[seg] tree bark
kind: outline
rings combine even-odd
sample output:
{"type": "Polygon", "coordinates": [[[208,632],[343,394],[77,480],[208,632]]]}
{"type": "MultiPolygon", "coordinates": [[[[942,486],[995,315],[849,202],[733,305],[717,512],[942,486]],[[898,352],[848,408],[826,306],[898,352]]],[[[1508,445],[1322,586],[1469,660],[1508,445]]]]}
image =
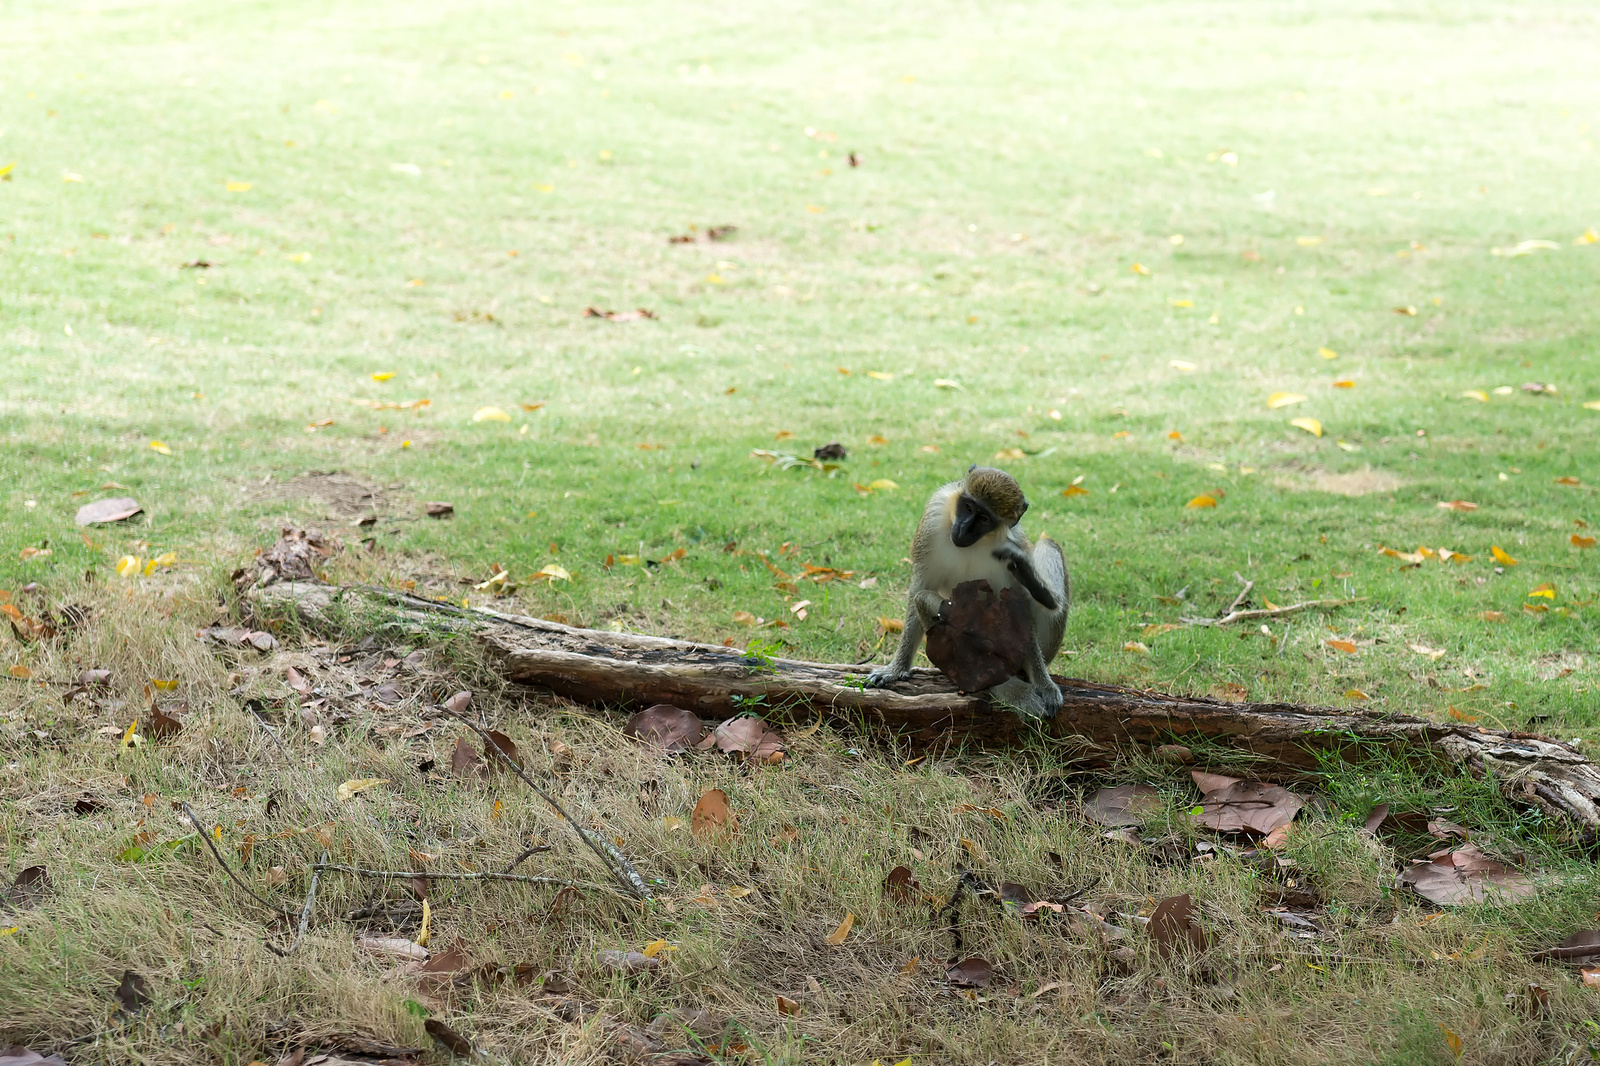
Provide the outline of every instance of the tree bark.
{"type": "Polygon", "coordinates": [[[534,618],[459,607],[391,590],[288,582],[251,590],[246,601],[262,622],[290,622],[325,631],[359,625],[415,638],[450,635],[475,641],[505,679],[583,703],[639,708],[659,703],[675,704],[708,719],[724,719],[755,707],[799,720],[818,716],[889,731],[914,748],[1007,746],[1039,734],[1093,749],[1208,739],[1258,759],[1265,774],[1304,774],[1333,761],[1357,764],[1376,755],[1446,761],[1479,775],[1491,774],[1505,796],[1575,822],[1592,833],[1600,829],[1600,769],[1567,745],[1538,735],[1432,722],[1412,716],[1277,703],[1237,703],[1109,686],[1057,676],[1065,700],[1059,715],[1048,723],[1024,719],[980,696],[959,693],[938,670],[916,669],[909,679],[883,690],[860,687],[869,667],[750,656],[739,649],[626,633],[582,629],[534,618]]]}

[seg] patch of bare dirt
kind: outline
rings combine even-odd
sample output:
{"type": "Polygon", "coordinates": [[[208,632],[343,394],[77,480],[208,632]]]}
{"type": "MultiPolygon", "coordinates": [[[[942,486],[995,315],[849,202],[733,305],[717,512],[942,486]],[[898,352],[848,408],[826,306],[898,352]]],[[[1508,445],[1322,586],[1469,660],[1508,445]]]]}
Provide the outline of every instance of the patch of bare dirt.
{"type": "Polygon", "coordinates": [[[399,489],[399,485],[386,487],[337,471],[311,471],[287,481],[272,481],[252,486],[248,498],[249,502],[289,502],[319,505],[325,512],[324,519],[346,521],[370,515],[383,514],[389,502],[387,492],[399,489]]]}
{"type": "Polygon", "coordinates": [[[1348,497],[1358,497],[1370,494],[1392,492],[1402,487],[1406,483],[1400,477],[1387,471],[1373,469],[1368,465],[1359,470],[1340,473],[1318,470],[1308,470],[1289,478],[1280,478],[1279,483],[1282,487],[1297,491],[1313,490],[1348,497]]]}

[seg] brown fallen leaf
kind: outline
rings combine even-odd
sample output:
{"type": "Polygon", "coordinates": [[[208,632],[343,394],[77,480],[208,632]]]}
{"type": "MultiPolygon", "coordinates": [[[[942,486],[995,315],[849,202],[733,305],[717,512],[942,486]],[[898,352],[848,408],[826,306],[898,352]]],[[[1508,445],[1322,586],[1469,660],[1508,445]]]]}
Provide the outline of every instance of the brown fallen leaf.
{"type": "Polygon", "coordinates": [[[182,720],[176,713],[176,708],[163,708],[152,705],[149,717],[144,728],[144,733],[152,740],[160,740],[180,733],[183,727],[182,720]]]}
{"type": "Polygon", "coordinates": [[[1184,894],[1162,900],[1151,914],[1149,925],[1150,935],[1158,957],[1169,958],[1180,953],[1204,951],[1208,944],[1208,936],[1194,921],[1192,895],[1184,894]]]}
{"type": "Polygon", "coordinates": [[[425,502],[425,511],[427,516],[436,519],[448,518],[453,516],[453,506],[450,502],[438,501],[425,502]]]}
{"type": "Polygon", "coordinates": [[[47,895],[52,884],[47,868],[41,864],[25,868],[18,873],[12,885],[0,892],[0,914],[16,913],[37,906],[47,895]]]}
{"type": "Polygon", "coordinates": [[[988,987],[993,977],[993,968],[987,960],[974,956],[962,960],[949,968],[947,972],[947,980],[952,987],[977,989],[988,987]]]}
{"type": "Polygon", "coordinates": [[[711,789],[702,794],[693,810],[691,818],[691,834],[702,842],[720,840],[736,829],[737,823],[731,814],[727,794],[720,789],[711,789]]]}
{"type": "Polygon", "coordinates": [[[1346,654],[1355,654],[1359,651],[1358,646],[1351,642],[1337,639],[1330,639],[1323,642],[1329,647],[1346,654]]]}
{"type": "Polygon", "coordinates": [[[825,940],[828,945],[836,947],[842,945],[855,924],[855,915],[847,911],[846,915],[836,928],[825,940]]]}
{"type": "Polygon", "coordinates": [[[1467,844],[1455,850],[1440,852],[1429,861],[1418,862],[1402,872],[1397,879],[1397,884],[1407,886],[1431,901],[1445,906],[1486,902],[1507,903],[1534,895],[1538,890],[1527,875],[1489,858],[1476,845],[1467,844]]]}
{"type": "Polygon", "coordinates": [[[464,1057],[472,1055],[473,1047],[471,1041],[438,1019],[430,1018],[425,1020],[424,1027],[429,1036],[447,1048],[455,1055],[464,1057]]]}
{"type": "MultiPolygon", "coordinates": [[[[484,730],[487,735],[493,742],[493,748],[486,744],[485,755],[487,762],[486,771],[497,772],[507,768],[506,760],[498,753],[501,752],[519,767],[522,763],[517,745],[505,734],[496,730],[484,730]],[[494,751],[497,747],[499,752],[494,751]]],[[[561,744],[558,740],[553,744],[561,744]]]]}
{"type": "Polygon", "coordinates": [[[75,521],[78,526],[85,527],[96,524],[111,523],[123,521],[142,512],[140,504],[132,497],[118,497],[98,500],[80,507],[76,513],[75,521]]]}
{"type": "Polygon", "coordinates": [[[1158,790],[1146,784],[1129,784],[1098,789],[1082,806],[1082,813],[1091,820],[1109,827],[1137,826],[1143,823],[1147,816],[1159,810],[1160,803],[1158,790]]]}
{"type": "Polygon", "coordinates": [[[1534,952],[1532,956],[1535,960],[1558,959],[1575,962],[1600,958],[1600,928],[1577,931],[1553,947],[1534,952]]]}
{"type": "Polygon", "coordinates": [[[458,777],[472,776],[487,777],[487,768],[481,765],[479,752],[466,738],[458,738],[452,752],[451,763],[452,772],[458,777]]]}
{"type": "Polygon", "coordinates": [[[685,751],[697,745],[705,735],[705,725],[693,712],[668,704],[656,704],[632,715],[624,727],[624,734],[641,742],[644,747],[662,754],[668,754],[685,751]]]}
{"type": "Polygon", "coordinates": [[[590,318],[601,318],[616,322],[623,322],[654,319],[658,316],[651,310],[644,308],[638,308],[632,311],[607,311],[591,306],[584,309],[583,317],[590,318]]]}
{"type": "Polygon", "coordinates": [[[131,1014],[141,1010],[152,1002],[153,996],[148,980],[130,969],[125,971],[120,983],[113,993],[124,1011],[131,1014]]]}
{"type": "Polygon", "coordinates": [[[314,686],[292,665],[286,668],[285,679],[290,688],[303,697],[313,695],[314,686]]]}
{"type": "Polygon", "coordinates": [[[1459,512],[1470,512],[1478,510],[1478,504],[1463,500],[1452,500],[1450,501],[1441,501],[1437,504],[1437,508],[1459,512]]]}
{"type": "Polygon", "coordinates": [[[1265,835],[1292,821],[1295,815],[1304,805],[1304,799],[1279,786],[1246,781],[1193,771],[1192,776],[1203,792],[1201,813],[1195,817],[1196,824],[1222,832],[1242,832],[1265,835]]]}
{"type": "Polygon", "coordinates": [[[800,1004],[779,994],[775,996],[775,1004],[779,1013],[788,1016],[798,1016],[801,1012],[801,1008],[800,1004]]]}
{"type": "Polygon", "coordinates": [[[704,738],[696,746],[702,748],[713,746],[724,753],[743,754],[758,762],[782,762],[785,745],[784,738],[757,716],[747,715],[720,722],[710,736],[704,738]]]}
{"type": "Polygon", "coordinates": [[[899,903],[909,903],[919,895],[921,890],[920,883],[910,868],[902,865],[892,869],[886,877],[883,884],[884,893],[887,898],[899,903]]]}
{"type": "Polygon", "coordinates": [[[1032,615],[1028,596],[1011,588],[1002,589],[998,598],[986,579],[959,583],[948,600],[942,602],[937,622],[928,630],[926,652],[930,662],[944,673],[961,692],[977,692],[989,689],[1016,675],[1023,667],[1032,631],[1032,615]]]}

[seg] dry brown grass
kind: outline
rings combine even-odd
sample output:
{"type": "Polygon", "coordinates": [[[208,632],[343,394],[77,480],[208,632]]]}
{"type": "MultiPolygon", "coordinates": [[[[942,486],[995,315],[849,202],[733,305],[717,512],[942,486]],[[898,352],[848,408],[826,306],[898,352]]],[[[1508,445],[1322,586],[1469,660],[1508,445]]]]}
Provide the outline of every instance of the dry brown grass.
{"type": "Polygon", "coordinates": [[[431,1049],[419,1014],[431,1013],[472,1036],[490,1061],[571,1064],[615,1060],[629,1030],[727,1062],[1134,1062],[1309,1063],[1450,1061],[1441,1025],[1462,1037],[1465,1063],[1554,1062],[1587,1046],[1598,999],[1565,971],[1524,961],[1527,950],[1566,936],[1594,908],[1595,874],[1543,850],[1528,855],[1562,880],[1518,908],[1446,911],[1389,892],[1398,858],[1353,831],[1347,794],[1364,783],[1330,779],[1334,800],[1306,811],[1282,869],[1269,857],[1196,859],[1188,783],[1150,762],[1084,771],[1070,748],[916,756],[857,734],[797,730],[783,765],[752,768],[711,753],[661,759],[624,738],[619,715],[507,690],[458,652],[437,649],[408,665],[409,646],[292,639],[271,654],[218,649],[193,634],[222,615],[213,587],[200,579],[159,590],[91,589],[92,620],[59,640],[27,650],[35,681],[0,688],[0,827],[8,873],[46,864],[53,890],[0,941],[0,1037],[88,1062],[273,1062],[288,1040],[326,1047],[341,1033],[431,1049]],[[426,852],[433,870],[498,869],[531,842],[552,845],[519,870],[602,883],[606,873],[550,810],[509,774],[463,780],[448,773],[454,742],[472,733],[431,708],[461,686],[474,691],[473,709],[516,741],[530,765],[580,821],[616,839],[658,894],[646,905],[588,890],[552,909],[553,887],[478,882],[432,883],[432,948],[460,947],[475,963],[560,971],[572,989],[557,996],[523,983],[429,986],[356,948],[359,935],[415,936],[418,918],[350,921],[348,911],[377,897],[410,900],[406,886],[325,873],[308,939],[292,958],[272,954],[294,931],[227,880],[173,805],[189,802],[235,864],[253,836],[241,876],[260,894],[298,912],[317,856],[374,868],[412,869],[426,852]],[[973,992],[947,986],[951,931],[936,911],[963,873],[1024,884],[1039,898],[1074,893],[1129,934],[1110,945],[1080,921],[1026,922],[991,902],[970,899],[960,908],[961,952],[993,963],[995,983],[973,992]],[[1139,849],[1107,840],[1075,810],[1082,788],[1126,779],[1160,782],[1169,801],[1139,849]],[[1172,963],[1154,955],[1136,915],[1177,892],[1193,892],[1214,945],[1202,958],[1172,963]],[[119,734],[143,710],[149,678],[179,681],[159,698],[187,705],[181,734],[121,752],[119,734]],[[695,840],[687,824],[696,799],[710,787],[728,792],[739,828],[723,841],[695,840]],[[601,973],[595,953],[660,940],[672,945],[660,970],[627,978],[601,973]],[[148,976],[155,1002],[135,1018],[116,1014],[112,991],[127,968],[148,976]],[[1262,910],[1288,895],[1326,931],[1301,940],[1262,910]],[[885,896],[883,876],[900,863],[916,872],[922,898],[903,904],[885,896]],[[67,681],[89,666],[112,670],[111,689],[63,702],[67,681]],[[292,664],[328,697],[307,712],[283,678],[292,664]],[[287,761],[244,707],[255,698],[291,753],[287,761]],[[703,1009],[716,1021],[698,1044],[674,1019],[703,1009]],[[388,778],[352,801],[335,798],[342,780],[388,778]],[[824,942],[848,911],[857,923],[841,946],[824,942]],[[1528,983],[1549,989],[1542,1016],[1528,1009],[1528,983]],[[792,1017],[775,1009],[778,994],[801,1005],[792,1017]],[[388,704],[358,690],[389,683],[388,704]],[[118,858],[140,838],[150,858],[118,858]]]}

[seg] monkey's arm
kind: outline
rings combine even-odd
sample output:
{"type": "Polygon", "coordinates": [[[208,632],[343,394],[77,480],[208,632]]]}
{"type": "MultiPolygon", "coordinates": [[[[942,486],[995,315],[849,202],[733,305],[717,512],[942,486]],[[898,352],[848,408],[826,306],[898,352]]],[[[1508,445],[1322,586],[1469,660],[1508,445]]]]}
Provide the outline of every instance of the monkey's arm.
{"type": "Polygon", "coordinates": [[[894,657],[888,665],[874,669],[867,677],[865,684],[870,687],[882,687],[903,679],[909,675],[914,657],[920,647],[926,631],[937,619],[942,602],[936,594],[926,590],[914,590],[910,594],[901,638],[894,657]]]}
{"type": "Polygon", "coordinates": [[[994,557],[1003,561],[1033,598],[1045,609],[1053,611],[1059,606],[1056,596],[1041,579],[1035,569],[1032,555],[1009,538],[991,553],[994,557]]]}

